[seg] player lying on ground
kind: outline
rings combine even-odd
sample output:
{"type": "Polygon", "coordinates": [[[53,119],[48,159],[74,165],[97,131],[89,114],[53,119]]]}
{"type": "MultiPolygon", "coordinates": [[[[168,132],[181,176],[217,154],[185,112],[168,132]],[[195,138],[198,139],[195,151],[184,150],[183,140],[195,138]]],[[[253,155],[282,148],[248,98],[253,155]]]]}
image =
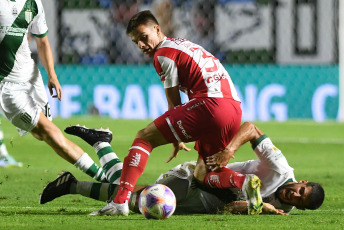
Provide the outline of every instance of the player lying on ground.
{"type": "MultiPolygon", "coordinates": [[[[243,140],[251,141],[252,147],[260,160],[253,160],[228,164],[226,167],[244,173],[254,173],[259,176],[262,182],[262,194],[264,202],[263,213],[283,215],[289,213],[295,206],[300,209],[316,209],[320,207],[324,198],[324,192],[322,188],[319,184],[306,181],[301,181],[297,183],[294,177],[293,170],[288,164],[282,153],[272,144],[271,140],[258,129],[254,124],[246,122],[241,127],[239,131],[231,142],[231,146],[239,146],[243,144],[243,140]]],[[[186,162],[161,175],[156,182],[166,185],[172,189],[176,196],[177,202],[176,214],[193,214],[206,213],[211,214],[223,211],[233,213],[248,214],[247,202],[242,200],[243,196],[242,192],[237,189],[210,189],[202,186],[194,180],[195,162],[186,162]]],[[[116,194],[119,186],[116,184],[85,182],[76,180],[74,176],[69,172],[65,172],[54,181],[48,184],[44,189],[39,202],[43,204],[51,201],[58,197],[68,194],[78,194],[98,200],[105,201],[112,200],[116,194]]],[[[136,186],[130,200],[129,205],[131,210],[138,212],[137,205],[137,199],[140,192],[145,186],[136,186]]],[[[74,133],[88,142],[96,132],[90,133],[90,129],[86,129],[81,127],[75,127],[84,133],[74,133]]],[[[202,169],[198,166],[196,172],[200,177],[202,169]]]]}

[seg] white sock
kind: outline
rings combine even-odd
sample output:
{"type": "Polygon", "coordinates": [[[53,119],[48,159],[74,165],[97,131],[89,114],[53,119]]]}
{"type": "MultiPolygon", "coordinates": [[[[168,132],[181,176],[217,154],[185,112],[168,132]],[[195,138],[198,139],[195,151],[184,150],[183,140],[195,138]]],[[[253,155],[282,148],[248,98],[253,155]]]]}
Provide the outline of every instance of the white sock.
{"type": "Polygon", "coordinates": [[[103,169],[98,166],[89,156],[87,153],[84,153],[77,161],[74,165],[74,166],[87,174],[93,178],[98,181],[106,181],[105,175],[103,169]]]}

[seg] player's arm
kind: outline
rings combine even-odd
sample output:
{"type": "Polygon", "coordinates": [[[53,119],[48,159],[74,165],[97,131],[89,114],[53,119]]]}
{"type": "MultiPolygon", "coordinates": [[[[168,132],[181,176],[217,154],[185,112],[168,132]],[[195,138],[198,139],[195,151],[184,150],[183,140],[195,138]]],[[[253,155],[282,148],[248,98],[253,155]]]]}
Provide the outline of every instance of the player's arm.
{"type": "MultiPolygon", "coordinates": [[[[224,209],[224,213],[231,214],[248,214],[248,203],[245,201],[233,201],[225,206],[224,209]]],[[[288,213],[284,213],[284,211],[279,209],[277,209],[272,205],[268,203],[263,203],[263,205],[262,214],[279,215],[288,215],[288,213]]]]}
{"type": "Polygon", "coordinates": [[[175,107],[176,106],[181,105],[181,99],[179,90],[179,86],[175,86],[170,88],[165,88],[165,93],[168,104],[168,108],[169,110],[175,107]]]}
{"type": "Polygon", "coordinates": [[[206,164],[209,166],[213,167],[212,171],[214,171],[222,167],[226,166],[231,158],[235,159],[234,158],[234,154],[240,147],[242,145],[250,141],[252,144],[256,140],[262,135],[263,135],[263,132],[258,129],[257,126],[252,123],[248,122],[244,122],[246,123],[242,124],[239,130],[229,144],[221,151],[213,155],[206,158],[206,164]]]}
{"type": "MultiPolygon", "coordinates": [[[[181,99],[180,97],[179,86],[178,69],[176,64],[173,60],[162,55],[155,58],[154,65],[163,83],[165,90],[166,97],[168,104],[168,108],[169,110],[181,104],[181,99]]],[[[170,162],[172,159],[177,157],[179,150],[191,151],[185,146],[183,142],[177,143],[172,143],[173,148],[170,156],[166,162],[170,162]]]]}
{"type": "Polygon", "coordinates": [[[62,98],[62,90],[59,82],[56,75],[54,67],[54,62],[52,52],[48,38],[48,36],[43,36],[45,37],[35,37],[36,42],[39,56],[42,64],[47,72],[48,76],[48,86],[50,93],[53,97],[57,97],[60,101],[62,98]],[[57,94],[53,96],[53,89],[55,89],[56,93],[57,94]]]}

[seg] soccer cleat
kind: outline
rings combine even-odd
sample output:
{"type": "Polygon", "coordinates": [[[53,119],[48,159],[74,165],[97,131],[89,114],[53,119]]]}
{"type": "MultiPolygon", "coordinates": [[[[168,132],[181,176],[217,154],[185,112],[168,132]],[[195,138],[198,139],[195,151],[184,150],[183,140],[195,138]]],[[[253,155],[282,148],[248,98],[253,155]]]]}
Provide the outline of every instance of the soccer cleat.
{"type": "Polygon", "coordinates": [[[7,168],[14,167],[22,167],[22,163],[21,162],[17,162],[12,156],[8,155],[1,157],[0,160],[0,168],[3,167],[7,168]]]}
{"type": "Polygon", "coordinates": [[[64,172],[56,178],[54,181],[49,183],[48,185],[44,187],[42,194],[40,196],[40,204],[44,204],[53,200],[59,197],[70,193],[70,187],[72,183],[76,183],[77,179],[69,172],[64,172]]]}
{"type": "Polygon", "coordinates": [[[85,141],[93,147],[95,143],[100,142],[106,142],[111,143],[112,139],[112,132],[108,129],[101,129],[103,128],[95,129],[90,129],[84,126],[83,126],[75,125],[77,126],[71,126],[67,127],[64,131],[69,134],[74,135],[79,137],[85,141]]]}
{"type": "Polygon", "coordinates": [[[122,204],[118,204],[111,201],[111,202],[101,209],[97,211],[90,213],[91,216],[100,216],[104,215],[115,216],[128,216],[129,212],[129,210],[128,201],[122,204]]]}
{"type": "Polygon", "coordinates": [[[262,212],[263,204],[262,198],[260,192],[261,181],[260,180],[256,175],[251,174],[247,174],[242,189],[246,196],[246,197],[248,204],[248,214],[251,215],[258,215],[262,212]]]}

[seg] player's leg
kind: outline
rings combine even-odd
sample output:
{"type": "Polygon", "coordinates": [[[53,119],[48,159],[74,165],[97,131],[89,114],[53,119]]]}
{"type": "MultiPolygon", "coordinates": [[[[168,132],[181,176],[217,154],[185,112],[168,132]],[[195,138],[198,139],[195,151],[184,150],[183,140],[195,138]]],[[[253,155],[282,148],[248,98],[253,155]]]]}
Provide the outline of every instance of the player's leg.
{"type": "Polygon", "coordinates": [[[142,174],[145,168],[150,154],[153,148],[168,143],[165,139],[160,133],[154,123],[150,123],[145,129],[141,130],[137,133],[136,137],[131,146],[128,154],[125,158],[123,162],[123,167],[120,180],[120,186],[117,194],[113,201],[100,210],[92,213],[92,215],[123,215],[127,216],[129,213],[129,208],[128,203],[131,195],[138,179],[142,174]]]}
{"type": "Polygon", "coordinates": [[[88,154],[84,152],[81,148],[66,138],[58,127],[52,122],[41,112],[39,119],[35,127],[31,131],[32,135],[38,139],[44,141],[51,146],[54,151],[63,158],[93,178],[99,181],[106,181],[105,176],[103,170],[92,160],[88,154]]]}
{"type": "MultiPolygon", "coordinates": [[[[76,179],[72,173],[68,172],[64,172],[55,179],[55,180],[47,184],[44,188],[40,196],[40,204],[44,204],[50,202],[59,197],[66,195],[81,195],[85,197],[90,198],[97,200],[106,202],[107,201],[112,200],[117,193],[118,189],[118,184],[104,183],[99,183],[84,181],[80,181],[76,179]]],[[[135,186],[133,195],[136,195],[131,197],[129,203],[130,210],[137,212],[140,212],[137,206],[138,198],[140,193],[146,186],[139,185],[135,186]]]]}
{"type": "Polygon", "coordinates": [[[17,162],[8,152],[6,146],[4,142],[4,137],[3,132],[1,128],[1,121],[0,124],[0,167],[22,167],[22,163],[21,162],[17,162]]]}
{"type": "Polygon", "coordinates": [[[65,128],[65,132],[72,135],[78,136],[92,146],[95,150],[99,159],[107,180],[107,181],[111,183],[119,184],[119,181],[122,169],[123,164],[113,150],[110,144],[112,140],[112,132],[108,129],[101,129],[103,128],[96,129],[92,129],[82,126],[77,125],[75,126],[70,126],[65,128]]]}
{"type": "Polygon", "coordinates": [[[208,116],[211,116],[207,110],[205,103],[202,99],[194,99],[185,105],[176,107],[168,111],[146,127],[138,132],[126,158],[124,160],[119,191],[114,200],[101,210],[100,210],[99,214],[104,215],[128,215],[127,202],[138,179],[144,171],[150,154],[153,148],[169,143],[186,142],[194,141],[201,135],[200,124],[205,124],[208,117],[204,115],[206,112],[208,116]]]}

